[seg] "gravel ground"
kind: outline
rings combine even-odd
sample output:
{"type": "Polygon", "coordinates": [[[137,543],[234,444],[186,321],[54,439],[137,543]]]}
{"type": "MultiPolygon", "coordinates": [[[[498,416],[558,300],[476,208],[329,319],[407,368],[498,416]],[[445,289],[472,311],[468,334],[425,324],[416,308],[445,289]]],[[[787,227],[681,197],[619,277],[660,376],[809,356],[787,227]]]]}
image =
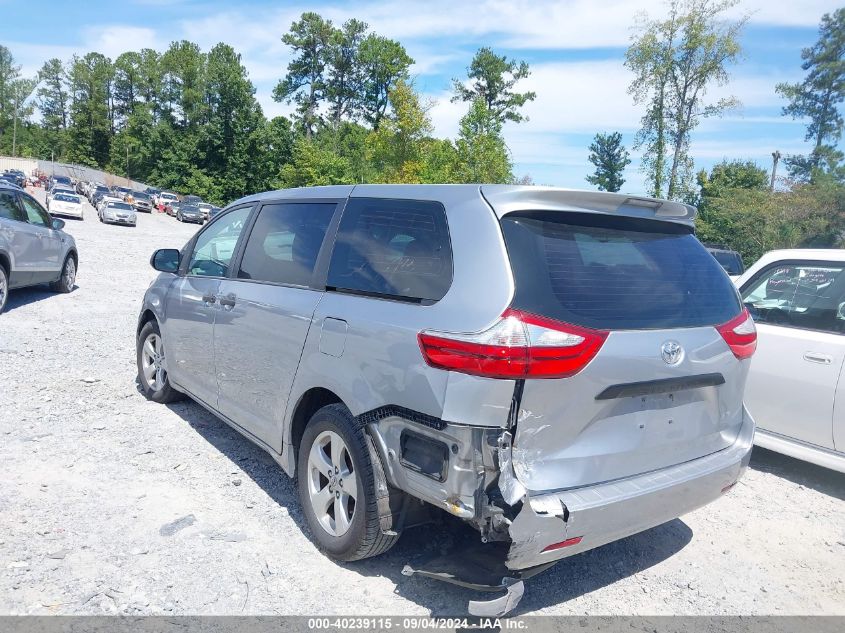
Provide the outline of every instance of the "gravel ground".
{"type": "MultiPolygon", "coordinates": [[[[84,222],[68,220],[67,230],[76,237],[81,259],[76,291],[57,296],[38,288],[13,292],[0,324],[0,614],[373,614],[462,615],[472,592],[400,574],[403,563],[447,548],[454,540],[455,524],[409,530],[391,552],[379,559],[338,565],[320,554],[309,541],[294,486],[267,455],[190,401],[167,406],[147,402],[135,388],[134,330],[143,292],[155,274],[147,260],[156,247],[180,247],[197,228],[160,215],[140,215],[137,228],[101,225],[92,209],[84,222]]],[[[642,534],[566,560],[529,582],[518,614],[845,614],[845,476],[756,448],[749,473],[732,492],[710,506],[642,534]]]]}

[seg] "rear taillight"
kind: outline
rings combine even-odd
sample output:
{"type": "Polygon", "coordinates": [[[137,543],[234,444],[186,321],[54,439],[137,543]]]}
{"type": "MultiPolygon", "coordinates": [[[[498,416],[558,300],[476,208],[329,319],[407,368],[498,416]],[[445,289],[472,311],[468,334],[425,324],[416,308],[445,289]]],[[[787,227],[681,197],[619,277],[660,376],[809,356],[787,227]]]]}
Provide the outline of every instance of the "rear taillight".
{"type": "Polygon", "coordinates": [[[435,367],[475,375],[494,378],[558,378],[572,376],[585,367],[595,356],[608,336],[608,332],[588,329],[509,309],[488,329],[478,333],[466,334],[424,331],[419,334],[420,347],[428,364],[435,367]]]}
{"type": "Polygon", "coordinates": [[[745,307],[740,314],[730,321],[716,328],[733,352],[737,359],[741,360],[749,358],[753,355],[756,349],[757,339],[757,334],[755,324],[748,310],[745,307]]]}

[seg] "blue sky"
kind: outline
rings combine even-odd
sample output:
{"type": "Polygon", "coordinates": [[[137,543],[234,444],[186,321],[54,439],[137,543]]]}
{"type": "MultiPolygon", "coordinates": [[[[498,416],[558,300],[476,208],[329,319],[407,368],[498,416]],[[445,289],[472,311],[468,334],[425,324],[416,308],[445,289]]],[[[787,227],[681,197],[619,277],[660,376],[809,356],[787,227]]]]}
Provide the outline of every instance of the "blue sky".
{"type": "MultiPolygon", "coordinates": [[[[463,76],[475,50],[483,45],[530,63],[533,73],[521,88],[537,92],[537,99],[524,109],[530,121],[504,128],[518,174],[530,174],[536,183],[586,189],[588,144],[597,131],[621,131],[630,148],[642,112],[626,92],[631,77],[622,64],[635,14],[662,15],[665,5],[659,0],[622,1],[618,0],[481,0],[467,3],[457,0],[336,2],[127,0],[120,2],[40,2],[37,11],[19,10],[19,0],[1,0],[0,43],[9,47],[26,74],[34,75],[47,57],[66,58],[95,49],[113,58],[125,51],[149,46],[163,51],[172,40],[185,38],[199,43],[205,51],[221,40],[239,51],[257,89],[256,95],[267,116],[289,113],[289,106],[272,102],[271,89],[283,74],[291,55],[279,38],[304,10],[315,10],[338,23],[353,16],[368,22],[374,31],[401,41],[416,61],[412,70],[416,86],[432,104],[430,112],[438,136],[454,137],[466,105],[449,103],[450,78],[463,76]]],[[[751,14],[742,37],[744,59],[732,69],[729,85],[712,89],[708,99],[734,95],[744,106],[718,120],[705,121],[694,133],[691,151],[697,168],[708,167],[724,158],[753,159],[768,170],[775,148],[786,154],[807,152],[804,123],[780,116],[783,101],[773,92],[776,82],[801,80],[800,50],[815,43],[820,16],[838,7],[836,0],[743,0],[732,15],[751,14]]],[[[635,151],[623,190],[641,194],[644,186],[635,151]]]]}

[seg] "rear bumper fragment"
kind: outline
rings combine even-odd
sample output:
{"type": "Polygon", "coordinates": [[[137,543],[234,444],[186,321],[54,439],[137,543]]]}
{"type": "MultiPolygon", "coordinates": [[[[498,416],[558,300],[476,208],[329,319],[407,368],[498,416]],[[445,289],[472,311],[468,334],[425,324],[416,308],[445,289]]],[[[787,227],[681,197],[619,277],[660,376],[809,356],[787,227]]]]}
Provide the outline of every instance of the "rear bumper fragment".
{"type": "Polygon", "coordinates": [[[649,473],[593,486],[533,496],[529,493],[520,512],[509,528],[512,541],[506,564],[509,569],[519,570],[549,563],[649,529],[692,511],[718,498],[742,476],[749,462],[754,434],[754,423],[746,409],[738,438],[732,446],[704,457],[649,473]]]}

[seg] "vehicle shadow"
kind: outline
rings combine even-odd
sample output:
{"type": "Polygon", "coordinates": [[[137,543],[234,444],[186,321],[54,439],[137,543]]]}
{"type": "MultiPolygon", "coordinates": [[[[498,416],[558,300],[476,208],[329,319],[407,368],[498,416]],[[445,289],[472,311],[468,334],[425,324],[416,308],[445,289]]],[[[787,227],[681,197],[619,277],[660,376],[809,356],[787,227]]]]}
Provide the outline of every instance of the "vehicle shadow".
{"type": "MultiPolygon", "coordinates": [[[[41,301],[56,296],[57,293],[50,291],[46,285],[33,286],[10,290],[6,305],[3,312],[7,313],[17,308],[41,301]]],[[[73,293],[78,290],[78,286],[74,285],[73,293]]]]}
{"type": "MultiPolygon", "coordinates": [[[[683,521],[676,519],[665,524],[628,538],[569,558],[527,581],[524,597],[512,616],[534,611],[570,600],[646,570],[677,553],[691,541],[692,531],[683,521]]],[[[386,577],[395,584],[395,593],[429,610],[432,616],[467,616],[467,601],[492,599],[502,594],[482,593],[418,576],[408,578],[400,572],[408,561],[416,564],[478,542],[479,536],[473,528],[446,513],[437,512],[440,521],[406,529],[398,543],[389,552],[376,558],[356,562],[335,564],[367,576],[386,577]]],[[[167,405],[208,442],[235,464],[290,515],[306,535],[308,530],[297,495],[296,486],[269,455],[197,404],[185,400],[167,405]]]]}
{"type": "Polygon", "coordinates": [[[753,450],[750,465],[753,469],[772,474],[803,486],[811,488],[817,491],[840,500],[845,500],[845,474],[763,448],[755,446],[753,450]]]}

